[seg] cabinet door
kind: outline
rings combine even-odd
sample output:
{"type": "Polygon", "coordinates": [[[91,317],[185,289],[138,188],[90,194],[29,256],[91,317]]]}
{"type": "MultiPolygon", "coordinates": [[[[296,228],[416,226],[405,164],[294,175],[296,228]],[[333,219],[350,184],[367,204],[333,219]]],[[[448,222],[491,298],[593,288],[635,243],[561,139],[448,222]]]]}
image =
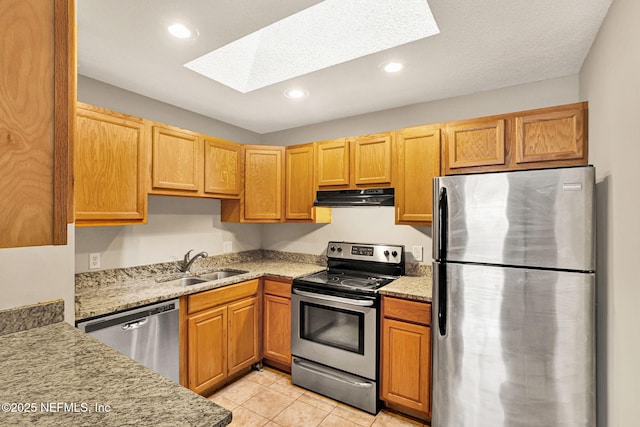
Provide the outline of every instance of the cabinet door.
{"type": "Polygon", "coordinates": [[[445,174],[454,173],[466,173],[465,168],[478,167],[485,167],[484,170],[497,170],[504,169],[505,161],[505,120],[489,118],[463,122],[447,126],[445,133],[445,174]]]}
{"type": "Polygon", "coordinates": [[[227,377],[227,307],[223,306],[206,311],[188,318],[188,377],[189,387],[193,392],[201,393],[227,377]]]}
{"type": "Polygon", "coordinates": [[[225,196],[239,196],[241,191],[242,154],[242,146],[235,143],[215,138],[207,137],[204,140],[204,189],[205,193],[225,196]]]}
{"type": "Polygon", "coordinates": [[[314,153],[312,143],[299,146],[291,146],[286,148],[285,211],[286,219],[301,220],[312,220],[312,209],[315,195],[313,179],[314,175],[314,153]]]}
{"type": "Polygon", "coordinates": [[[585,141],[585,135],[586,131],[584,115],[584,110],[581,104],[546,109],[515,117],[515,144],[516,164],[528,167],[534,167],[533,163],[542,162],[549,166],[587,164],[587,153],[585,141]]]}
{"type": "Polygon", "coordinates": [[[243,369],[260,360],[259,336],[260,326],[260,309],[258,297],[253,297],[228,305],[229,322],[228,337],[228,374],[230,375],[243,369]]]}
{"type": "Polygon", "coordinates": [[[146,195],[144,189],[145,168],[144,163],[144,124],[142,119],[95,107],[85,104],[78,104],[77,114],[75,156],[75,199],[76,225],[87,225],[144,223],[146,208],[146,195]]]}
{"type": "Polygon", "coordinates": [[[314,143],[316,171],[316,182],[318,187],[341,187],[345,188],[349,186],[350,177],[349,170],[350,161],[349,144],[345,138],[341,139],[320,142],[314,143]]]}
{"type": "Polygon", "coordinates": [[[200,189],[201,163],[200,139],[198,134],[164,125],[154,124],[152,128],[153,139],[152,144],[152,192],[159,194],[179,194],[179,192],[164,192],[161,190],[177,190],[192,195],[200,189]]]}
{"type": "Polygon", "coordinates": [[[391,185],[392,145],[392,133],[379,134],[360,136],[351,141],[353,152],[351,167],[353,177],[351,181],[354,186],[368,186],[372,185],[381,186],[387,186],[391,185]]]}
{"type": "Polygon", "coordinates": [[[282,219],[284,185],[283,173],[284,147],[277,147],[245,146],[245,187],[244,220],[278,220],[282,219]]]}
{"type": "Polygon", "coordinates": [[[291,299],[280,296],[264,294],[264,319],[263,323],[264,333],[263,341],[264,357],[284,365],[290,369],[291,363],[291,344],[290,340],[291,316],[291,299]]]}
{"type": "Polygon", "coordinates": [[[383,360],[382,373],[381,396],[383,400],[399,405],[430,417],[430,372],[431,360],[430,327],[384,318],[382,323],[383,343],[382,353],[383,360]]]}
{"type": "Polygon", "coordinates": [[[421,126],[401,130],[397,132],[395,149],[394,154],[396,158],[395,166],[396,182],[395,200],[396,208],[396,224],[424,225],[431,225],[432,219],[432,182],[433,178],[440,175],[440,129],[436,126],[421,126]]]}
{"type": "Polygon", "coordinates": [[[63,0],[3,0],[0,15],[0,38],[2,45],[0,52],[0,200],[2,204],[0,219],[0,248],[60,244],[67,244],[67,209],[70,193],[69,154],[73,144],[73,115],[69,107],[75,102],[74,81],[75,77],[74,38],[74,2],[63,0]]]}

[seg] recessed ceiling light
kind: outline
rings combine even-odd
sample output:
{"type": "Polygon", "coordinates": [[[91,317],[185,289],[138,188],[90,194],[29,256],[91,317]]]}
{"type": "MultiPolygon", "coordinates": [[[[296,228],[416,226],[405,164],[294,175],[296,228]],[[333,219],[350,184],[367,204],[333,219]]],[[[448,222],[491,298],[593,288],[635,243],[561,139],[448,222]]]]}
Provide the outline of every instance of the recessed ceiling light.
{"type": "Polygon", "coordinates": [[[197,35],[197,31],[191,29],[185,25],[180,23],[176,23],[169,26],[168,30],[171,35],[177,38],[184,39],[193,38],[197,35]]]}
{"type": "Polygon", "coordinates": [[[284,92],[285,96],[292,99],[296,99],[303,98],[307,96],[308,96],[308,92],[306,90],[300,89],[289,89],[284,92]]]}
{"type": "Polygon", "coordinates": [[[236,90],[245,93],[316,71],[437,34],[439,30],[426,0],[325,0],[186,63],[185,67],[236,90]]]}
{"type": "Polygon", "coordinates": [[[383,63],[382,68],[385,72],[392,73],[398,72],[402,70],[404,66],[403,65],[402,63],[396,62],[390,62],[385,64],[384,65],[383,63]]]}

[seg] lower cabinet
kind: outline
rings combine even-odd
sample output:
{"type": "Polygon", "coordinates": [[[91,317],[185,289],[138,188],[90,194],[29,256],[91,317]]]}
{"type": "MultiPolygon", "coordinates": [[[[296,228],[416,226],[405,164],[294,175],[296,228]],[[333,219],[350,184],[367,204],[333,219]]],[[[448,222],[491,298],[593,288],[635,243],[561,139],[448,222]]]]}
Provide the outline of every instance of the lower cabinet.
{"type": "Polygon", "coordinates": [[[260,361],[261,356],[260,339],[261,319],[260,280],[257,279],[241,283],[186,296],[181,298],[181,370],[180,383],[193,391],[202,394],[208,393],[237,373],[260,361]]]}
{"type": "Polygon", "coordinates": [[[272,278],[268,277],[264,279],[263,316],[263,329],[264,333],[263,340],[263,354],[265,363],[285,371],[291,372],[291,344],[290,340],[291,320],[291,280],[279,278],[272,278]]]}
{"type": "Polygon", "coordinates": [[[431,332],[430,328],[431,318],[431,304],[388,297],[382,297],[381,364],[381,398],[387,406],[416,417],[424,419],[431,417],[431,332]]]}

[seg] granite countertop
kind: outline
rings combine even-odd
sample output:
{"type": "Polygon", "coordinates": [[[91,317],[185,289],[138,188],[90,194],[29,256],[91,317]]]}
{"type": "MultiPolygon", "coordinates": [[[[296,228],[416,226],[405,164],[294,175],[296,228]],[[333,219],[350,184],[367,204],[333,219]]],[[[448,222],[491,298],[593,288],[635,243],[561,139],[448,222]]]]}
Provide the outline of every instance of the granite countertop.
{"type": "MultiPolygon", "coordinates": [[[[323,270],[325,267],[317,264],[268,259],[263,260],[226,264],[222,267],[194,270],[194,274],[224,269],[248,271],[245,273],[223,279],[186,286],[181,286],[178,279],[157,282],[158,278],[164,280],[162,275],[139,278],[127,278],[122,281],[112,281],[106,280],[101,284],[88,284],[76,285],[75,306],[76,320],[81,320],[152,303],[239,283],[266,275],[293,279],[323,270]]],[[[165,278],[171,279],[170,275],[165,278]]]]}
{"type": "Polygon", "coordinates": [[[231,422],[231,412],[167,379],[63,322],[0,336],[0,402],[1,406],[0,425],[37,425],[41,426],[76,425],[90,426],[101,425],[209,426],[225,426],[231,422]]]}
{"type": "MultiPolygon", "coordinates": [[[[76,287],[75,304],[76,320],[82,320],[182,296],[222,287],[261,277],[265,275],[294,279],[326,269],[326,259],[311,255],[260,250],[226,256],[216,256],[198,260],[194,263],[193,274],[199,274],[224,269],[245,271],[245,273],[223,279],[186,286],[181,285],[179,279],[184,276],[178,273],[177,263],[165,263],[120,269],[83,273],[76,275],[76,287]]],[[[432,289],[431,284],[431,266],[407,264],[407,275],[380,289],[380,294],[421,301],[430,302],[432,289]]]]}
{"type": "Polygon", "coordinates": [[[432,279],[431,275],[427,275],[423,276],[404,276],[379,289],[380,295],[389,296],[407,299],[424,302],[432,302],[432,279]]]}

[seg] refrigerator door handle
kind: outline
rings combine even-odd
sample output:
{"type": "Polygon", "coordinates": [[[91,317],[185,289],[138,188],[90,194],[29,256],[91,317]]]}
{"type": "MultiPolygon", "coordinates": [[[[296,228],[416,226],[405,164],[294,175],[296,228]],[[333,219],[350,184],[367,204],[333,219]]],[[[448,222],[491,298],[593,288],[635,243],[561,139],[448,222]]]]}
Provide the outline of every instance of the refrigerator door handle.
{"type": "Polygon", "coordinates": [[[438,259],[442,260],[446,260],[447,256],[447,242],[448,234],[447,236],[448,224],[448,202],[446,186],[440,189],[439,197],[438,210],[439,233],[438,238],[438,259]]]}
{"type": "Polygon", "coordinates": [[[438,319],[438,325],[440,336],[445,336],[447,331],[447,281],[446,264],[438,264],[438,313],[437,311],[438,319]]]}

